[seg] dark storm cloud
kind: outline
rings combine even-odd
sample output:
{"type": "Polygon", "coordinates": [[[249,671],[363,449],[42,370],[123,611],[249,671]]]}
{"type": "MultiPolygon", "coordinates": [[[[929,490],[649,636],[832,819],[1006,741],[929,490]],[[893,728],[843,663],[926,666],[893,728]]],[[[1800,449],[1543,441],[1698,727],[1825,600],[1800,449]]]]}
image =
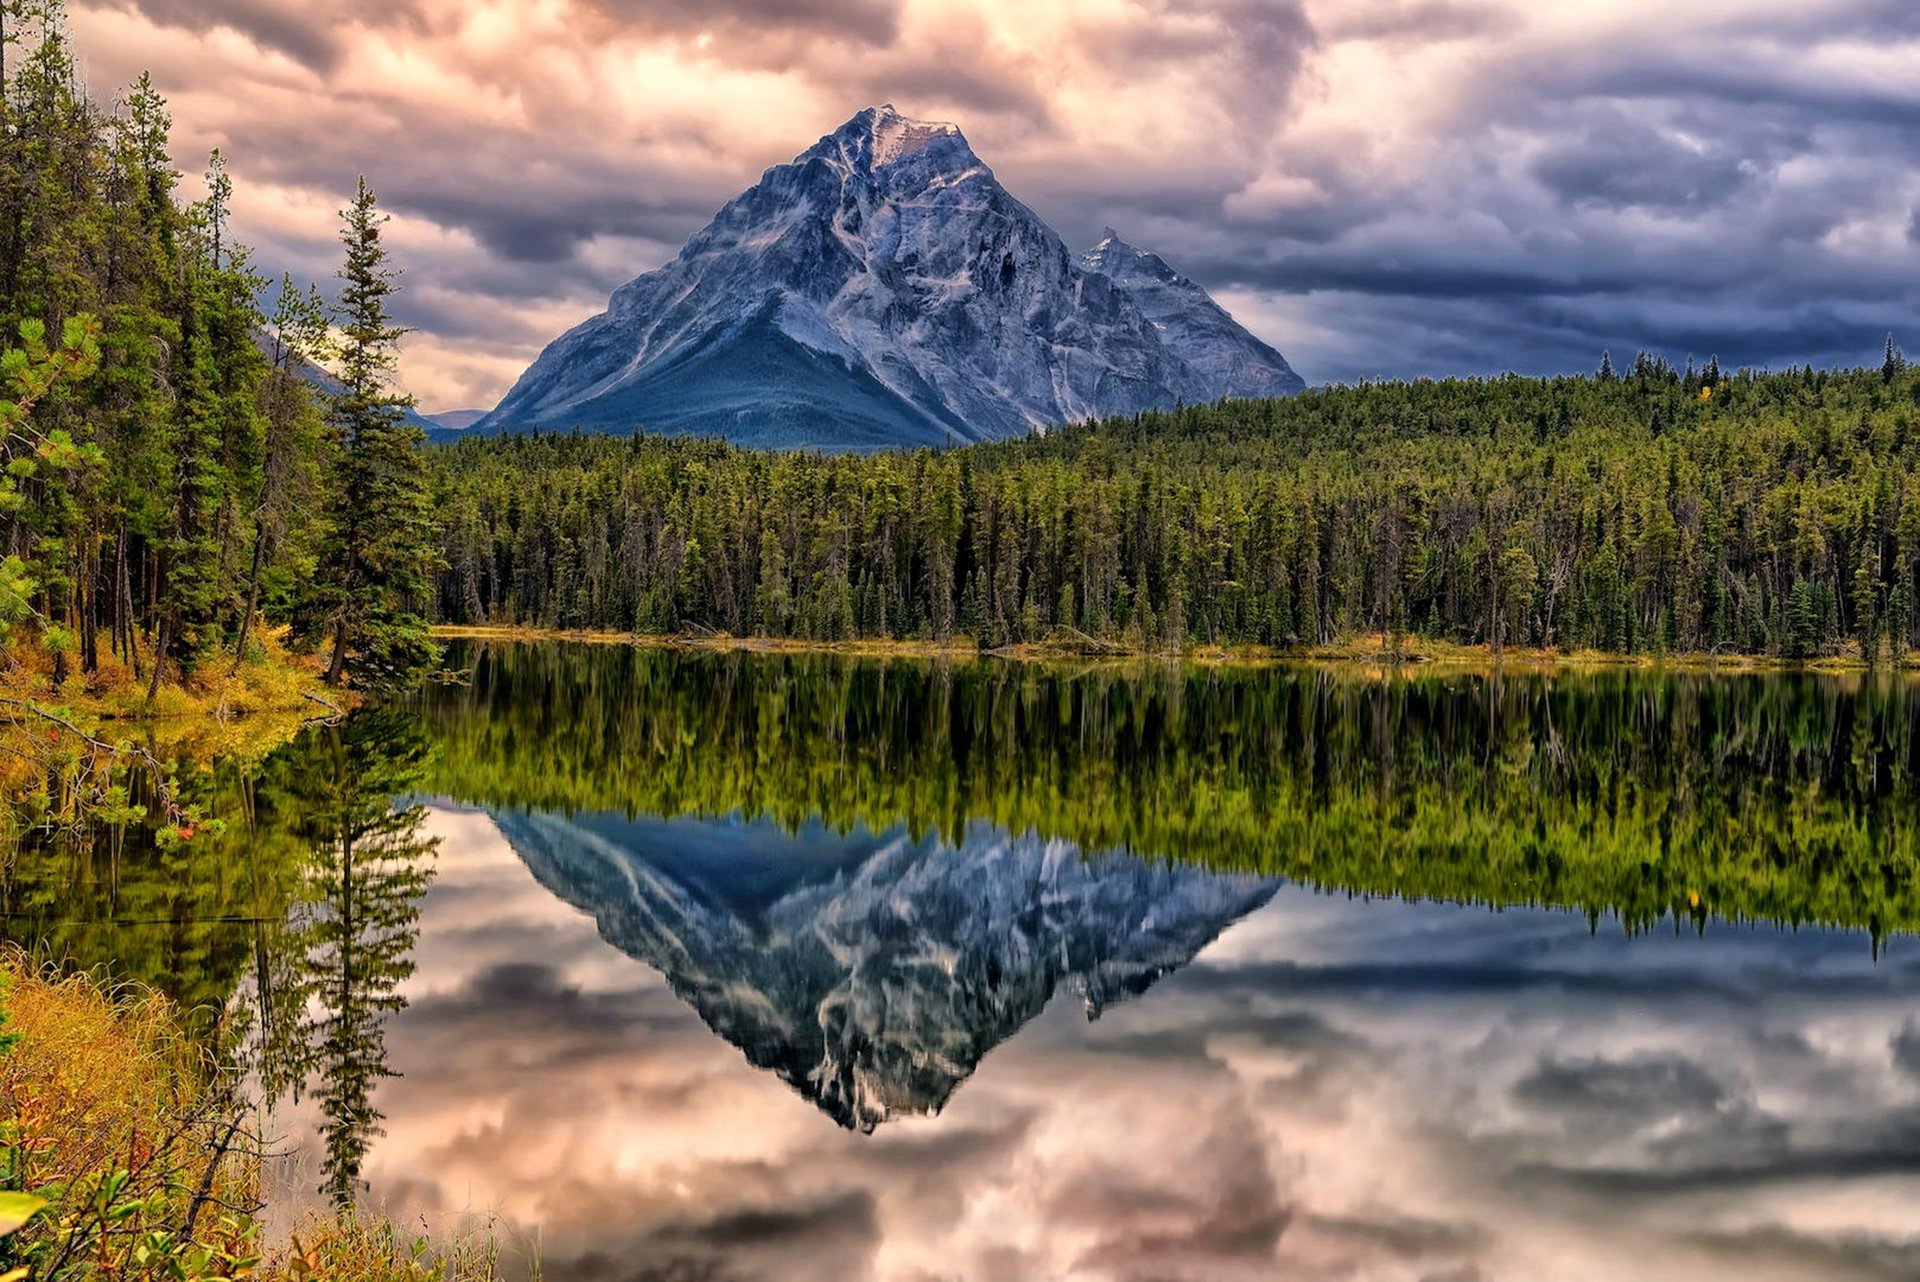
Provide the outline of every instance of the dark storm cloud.
{"type": "Polygon", "coordinates": [[[1540,1065],[1514,1087],[1515,1098],[1525,1105],[1565,1115],[1598,1116],[1608,1124],[1638,1128],[1666,1120],[1675,1115],[1717,1110],[1727,1097],[1724,1087],[1715,1077],[1690,1061],[1674,1056],[1659,1056],[1629,1061],[1590,1060],[1574,1062],[1549,1061],[1540,1065]]]}
{"type": "Polygon", "coordinates": [[[1456,1224],[1386,1212],[1371,1215],[1309,1216],[1306,1221],[1316,1232],[1332,1237],[1371,1245],[1381,1254],[1397,1259],[1410,1260],[1468,1253],[1484,1245],[1490,1236],[1484,1226],[1456,1224]]]}
{"type": "Polygon", "coordinates": [[[1551,1180],[1594,1191],[1633,1197],[1665,1197],[1685,1193],[1732,1192],[1822,1180],[1859,1180],[1920,1175],[1920,1113],[1892,1110],[1876,1120],[1871,1128],[1830,1135],[1808,1143],[1791,1143],[1781,1126],[1762,1121],[1744,1131],[1730,1127],[1718,1136],[1708,1134],[1712,1127],[1701,1127],[1690,1140],[1706,1138],[1717,1141],[1703,1145],[1691,1142],[1664,1145],[1649,1153],[1646,1163],[1577,1165],[1559,1161],[1520,1165],[1515,1173],[1519,1180],[1551,1180]]]}
{"type": "Polygon", "coordinates": [[[943,102],[959,109],[949,113],[975,119],[978,113],[991,113],[1019,120],[1022,127],[1043,130],[1053,126],[1049,96],[1038,69],[1019,65],[993,63],[991,51],[981,51],[982,56],[954,57],[951,51],[897,51],[891,55],[863,60],[858,69],[857,97],[872,103],[891,101],[902,107],[922,100],[943,102]]]}
{"type": "Polygon", "coordinates": [[[1910,1077],[1920,1080],[1920,1025],[1909,1021],[1891,1040],[1890,1049],[1894,1065],[1910,1077]]]}
{"type": "Polygon", "coordinates": [[[157,25],[180,28],[200,35],[223,29],[245,36],[261,47],[279,52],[314,70],[323,71],[334,65],[340,51],[334,19],[309,5],[276,3],[272,0],[112,0],[118,8],[140,14],[157,25]]]}
{"type": "Polygon", "coordinates": [[[1809,1278],[1857,1280],[1861,1282],[1912,1282],[1915,1262],[1920,1256],[1920,1238],[1861,1233],[1818,1235],[1797,1232],[1778,1226],[1763,1226],[1744,1233],[1700,1234],[1693,1238],[1693,1244],[1731,1262],[1750,1261],[1772,1268],[1791,1263],[1809,1278]]]}
{"type": "MultiPolygon", "coordinates": [[[[1312,378],[1590,368],[1602,347],[1722,353],[1752,364],[1869,360],[1887,329],[1917,329],[1911,301],[1920,285],[1920,212],[1911,207],[1920,81],[1809,70],[1808,55],[1825,41],[1898,42],[1920,31],[1913,6],[1822,5],[1821,20],[1748,14],[1718,30],[1726,39],[1612,37],[1571,46],[1540,40],[1514,44],[1492,73],[1464,83],[1454,123],[1410,172],[1372,164],[1364,153],[1282,156],[1292,174],[1312,177],[1316,197],[1252,211],[1193,192],[1187,213],[1160,221],[1152,247],[1207,286],[1303,298],[1286,309],[1312,327],[1319,351],[1293,353],[1312,378]],[[1856,230],[1866,218],[1907,230],[1904,245],[1876,255],[1856,230]],[[1391,336],[1391,347],[1377,346],[1360,328],[1391,336]],[[1412,315],[1397,299],[1421,301],[1412,315]]],[[[1407,4],[1324,16],[1321,40],[1387,39],[1396,22],[1448,25],[1460,15],[1407,4]]],[[[1516,31],[1529,24],[1511,12],[1464,46],[1516,31]]],[[[1415,41],[1429,46],[1444,39],[1437,29],[1415,41]]]]}
{"type": "Polygon", "coordinates": [[[692,5],[682,0],[577,0],[581,7],[619,22],[639,26],[648,30],[692,34],[715,30],[798,31],[844,38],[866,45],[887,46],[899,36],[901,0],[708,0],[692,5]]]}
{"type": "MultiPolygon", "coordinates": [[[[350,191],[357,176],[367,174],[388,208],[471,233],[492,256],[508,263],[539,265],[542,273],[516,277],[532,293],[551,292],[554,282],[545,269],[570,261],[583,243],[606,236],[678,241],[733,194],[720,184],[687,172],[658,174],[654,182],[636,187],[626,166],[591,140],[499,130],[471,133],[453,121],[399,122],[389,104],[369,100],[364,106],[373,129],[393,145],[368,148],[363,136],[344,135],[326,121],[239,120],[231,128],[230,149],[257,157],[252,172],[274,182],[324,191],[350,191]]],[[[495,279],[489,290],[511,292],[514,279],[495,279]]]]}
{"type": "Polygon", "coordinates": [[[1679,211],[1723,204],[1738,195],[1756,176],[1756,164],[1733,148],[1711,144],[1689,146],[1671,135],[1644,123],[1621,120],[1608,127],[1590,128],[1578,137],[1556,141],[1533,162],[1532,175],[1567,204],[1587,203],[1618,208],[1633,206],[1679,211]]]}
{"type": "Polygon", "coordinates": [[[843,1193],[807,1206],[737,1209],[700,1222],[665,1227],[656,1234],[663,1242],[684,1241],[712,1248],[743,1249],[778,1247],[800,1248],[822,1239],[841,1241],[847,1239],[870,1240],[878,1236],[874,1197],[862,1189],[843,1193]]]}
{"type": "Polygon", "coordinates": [[[1821,77],[1798,75],[1792,49],[1777,45],[1761,57],[1688,58],[1670,55],[1600,58],[1590,66],[1563,73],[1544,67],[1535,70],[1544,85],[1552,83],[1554,93],[1617,99],[1707,100],[1738,107],[1789,110],[1811,120],[1908,128],[1920,119],[1920,100],[1912,87],[1896,90],[1857,81],[1833,82],[1821,77]]]}
{"type": "MultiPolygon", "coordinates": [[[[1876,41],[1885,41],[1904,36],[1920,36],[1920,9],[1908,0],[1834,0],[1830,3],[1787,6],[1769,14],[1764,31],[1778,37],[1830,38],[1836,35],[1854,36],[1876,41]]],[[[1753,23],[1736,18],[1728,18],[1722,28],[1731,34],[1752,33],[1753,23]]]]}
{"type": "Polygon", "coordinates": [[[606,1245],[578,1255],[544,1259],[542,1275],[563,1282],[765,1282],[775,1278],[854,1279],[870,1276],[870,1264],[881,1237],[875,1198],[864,1190],[850,1190],[778,1205],[729,1207],[711,1215],[667,1222],[640,1234],[619,1235],[620,1206],[608,1205],[610,1235],[606,1245]]]}

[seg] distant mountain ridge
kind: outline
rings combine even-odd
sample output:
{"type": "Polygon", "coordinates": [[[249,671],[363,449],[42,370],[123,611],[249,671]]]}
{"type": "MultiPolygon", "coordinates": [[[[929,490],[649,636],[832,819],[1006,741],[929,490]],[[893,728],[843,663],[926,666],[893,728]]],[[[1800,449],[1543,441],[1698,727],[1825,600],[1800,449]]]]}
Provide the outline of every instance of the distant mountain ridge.
{"type": "Polygon", "coordinates": [[[666,265],[619,288],[605,310],[548,345],[499,405],[467,432],[552,428],[721,435],[745,444],[838,450],[968,442],[1010,437],[1052,424],[1235,397],[1287,395],[1305,386],[1279,353],[1240,326],[1198,286],[1110,233],[1095,250],[1077,257],[1044,221],[1008,193],[954,125],[908,120],[890,107],[869,108],[734,199],[666,265]]]}
{"type": "Polygon", "coordinates": [[[468,428],[484,418],[489,411],[478,409],[458,409],[424,414],[423,417],[435,428],[459,431],[468,428]]]}

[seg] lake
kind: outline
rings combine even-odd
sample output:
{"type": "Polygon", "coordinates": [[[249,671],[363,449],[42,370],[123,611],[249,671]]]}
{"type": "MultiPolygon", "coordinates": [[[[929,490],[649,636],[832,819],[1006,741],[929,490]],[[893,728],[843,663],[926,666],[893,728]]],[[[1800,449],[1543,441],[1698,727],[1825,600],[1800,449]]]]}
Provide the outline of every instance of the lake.
{"type": "Polygon", "coordinates": [[[1892,677],[1372,673],[1290,668],[900,661],[583,646],[486,644],[452,649],[454,681],[306,734],[264,760],[210,763],[185,785],[218,824],[183,847],[113,830],[23,854],[0,889],[11,937],[82,965],[109,964],[190,1004],[209,1042],[244,1066],[287,1150],[274,1169],[284,1207],[346,1198],[409,1219],[487,1219],[551,1278],[620,1282],[886,1279],[1353,1279],[1420,1282],[1920,1277],[1920,854],[1920,686],[1892,677]]]}

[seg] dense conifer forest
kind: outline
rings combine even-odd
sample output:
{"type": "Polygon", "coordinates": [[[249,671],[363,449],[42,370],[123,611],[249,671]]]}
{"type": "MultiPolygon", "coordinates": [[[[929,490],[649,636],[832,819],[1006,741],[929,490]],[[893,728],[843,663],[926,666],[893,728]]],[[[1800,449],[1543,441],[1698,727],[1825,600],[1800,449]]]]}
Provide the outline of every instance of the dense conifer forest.
{"type": "Polygon", "coordinates": [[[1289,400],[1227,403],[1056,430],[1039,439],[949,451],[850,456],[755,453],[711,441],[559,435],[465,441],[429,452],[443,528],[437,617],[451,623],[797,637],[973,639],[983,646],[1084,639],[1148,650],[1211,642],[1306,647],[1372,633],[1480,644],[1630,652],[1742,652],[1805,659],[1844,651],[1904,657],[1915,641],[1915,570],[1920,567],[1920,378],[1890,341],[1879,369],[1725,374],[1716,363],[1682,372],[1653,357],[1585,378],[1460,380],[1337,387],[1289,400]]]}
{"type": "Polygon", "coordinates": [[[387,316],[396,277],[379,237],[383,219],[364,183],[344,215],[340,301],[330,308],[312,288],[264,281],[229,226],[234,187],[219,152],[208,158],[203,200],[187,201],[170,149],[167,104],[146,77],[108,105],[92,99],[79,76],[58,0],[6,0],[0,6],[5,72],[0,98],[0,456],[0,640],[46,661],[55,689],[77,671],[94,687],[130,676],[152,690],[217,662],[236,666],[259,640],[258,618],[293,624],[297,637],[332,647],[334,679],[383,680],[424,660],[425,577],[430,560],[415,429],[405,426],[390,376],[397,330],[387,316]],[[317,360],[333,360],[342,374],[337,395],[318,396],[307,376],[317,360]]]}

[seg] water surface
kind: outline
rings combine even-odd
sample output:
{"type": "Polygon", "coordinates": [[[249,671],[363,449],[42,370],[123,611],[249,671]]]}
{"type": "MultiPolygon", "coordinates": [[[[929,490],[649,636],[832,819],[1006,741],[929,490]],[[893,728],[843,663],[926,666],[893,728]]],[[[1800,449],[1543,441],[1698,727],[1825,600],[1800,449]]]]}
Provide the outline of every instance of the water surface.
{"type": "Polygon", "coordinates": [[[110,959],[228,1020],[294,1148],[286,1188],[436,1219],[488,1212],[555,1277],[586,1279],[1876,1279],[1920,1276],[1920,953],[1916,953],[1914,690],[1892,679],[1422,676],[1389,681],[1321,672],[857,662],[568,647],[476,647],[454,656],[467,680],[312,733],[263,764],[221,766],[197,785],[234,819],[224,836],[169,854],[117,833],[21,864],[5,887],[12,933],[88,963],[110,959]]]}

